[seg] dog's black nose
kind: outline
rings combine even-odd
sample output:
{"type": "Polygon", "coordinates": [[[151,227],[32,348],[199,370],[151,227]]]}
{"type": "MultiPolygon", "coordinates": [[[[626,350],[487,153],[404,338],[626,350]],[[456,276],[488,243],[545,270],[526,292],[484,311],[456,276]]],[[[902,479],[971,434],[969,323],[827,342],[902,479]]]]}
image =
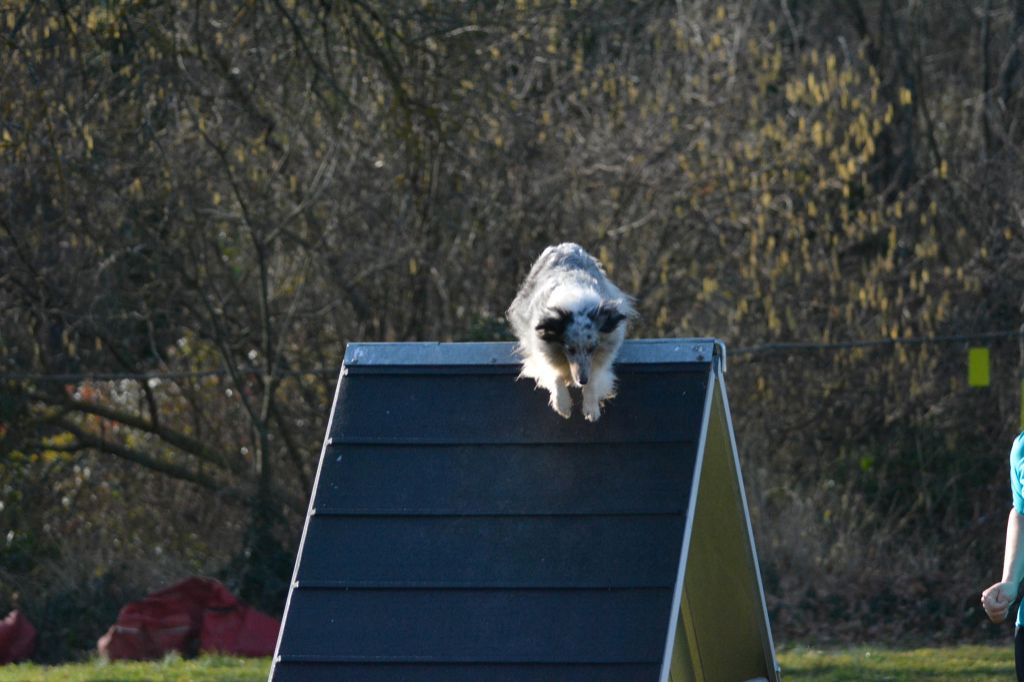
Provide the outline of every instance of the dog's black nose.
{"type": "Polygon", "coordinates": [[[579,385],[582,386],[586,385],[588,382],[588,378],[584,376],[580,376],[578,380],[579,385]]]}

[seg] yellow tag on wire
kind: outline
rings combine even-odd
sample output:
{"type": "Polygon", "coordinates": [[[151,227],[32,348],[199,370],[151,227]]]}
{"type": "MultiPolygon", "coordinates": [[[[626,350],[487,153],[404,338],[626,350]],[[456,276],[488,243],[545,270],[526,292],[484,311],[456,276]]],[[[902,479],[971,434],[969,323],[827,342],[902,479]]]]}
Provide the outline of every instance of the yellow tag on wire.
{"type": "Polygon", "coordinates": [[[968,386],[977,388],[990,386],[990,364],[989,349],[981,347],[969,348],[968,361],[968,386]]]}

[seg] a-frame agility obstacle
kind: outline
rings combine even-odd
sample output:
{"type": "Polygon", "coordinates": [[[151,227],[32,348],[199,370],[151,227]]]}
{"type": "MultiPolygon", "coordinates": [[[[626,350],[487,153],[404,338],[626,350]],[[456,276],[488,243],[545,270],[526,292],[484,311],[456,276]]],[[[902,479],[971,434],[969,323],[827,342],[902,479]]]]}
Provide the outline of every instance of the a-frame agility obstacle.
{"type": "Polygon", "coordinates": [[[547,405],[547,394],[516,378],[519,368],[511,343],[354,344],[347,347],[271,674],[273,681],[539,682],[740,681],[756,678],[779,679],[724,384],[725,348],[713,339],[630,340],[623,346],[616,367],[620,390],[597,423],[559,417],[547,405]]]}

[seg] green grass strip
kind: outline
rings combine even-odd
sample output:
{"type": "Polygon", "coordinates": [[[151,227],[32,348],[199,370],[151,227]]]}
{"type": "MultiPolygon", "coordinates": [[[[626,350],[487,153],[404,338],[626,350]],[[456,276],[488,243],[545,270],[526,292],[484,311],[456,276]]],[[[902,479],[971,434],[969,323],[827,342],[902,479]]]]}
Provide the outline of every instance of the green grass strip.
{"type": "Polygon", "coordinates": [[[43,666],[31,664],[0,666],[0,682],[224,682],[266,682],[270,665],[270,658],[256,659],[208,656],[185,661],[176,656],[170,656],[160,661],[152,662],[120,662],[110,663],[100,660],[84,663],[55,666],[43,666]]]}
{"type": "Polygon", "coordinates": [[[778,656],[785,682],[805,680],[819,682],[862,682],[883,681],[892,682],[913,681],[936,682],[1004,682],[1015,678],[1012,642],[1008,639],[1005,646],[981,646],[969,645],[941,648],[926,648],[906,650],[891,650],[869,646],[856,648],[823,650],[803,647],[780,650],[778,656]]]}
{"type": "MultiPolygon", "coordinates": [[[[778,651],[784,682],[801,681],[828,682],[941,682],[1006,682],[1014,677],[1012,643],[1008,640],[1005,646],[966,646],[896,650],[868,646],[843,649],[817,649],[809,647],[784,647],[778,651]]],[[[31,664],[0,666],[0,682],[262,682],[266,680],[270,664],[269,659],[249,659],[213,656],[204,656],[191,661],[172,656],[158,662],[110,662],[98,661],[57,666],[43,666],[31,664]]]]}

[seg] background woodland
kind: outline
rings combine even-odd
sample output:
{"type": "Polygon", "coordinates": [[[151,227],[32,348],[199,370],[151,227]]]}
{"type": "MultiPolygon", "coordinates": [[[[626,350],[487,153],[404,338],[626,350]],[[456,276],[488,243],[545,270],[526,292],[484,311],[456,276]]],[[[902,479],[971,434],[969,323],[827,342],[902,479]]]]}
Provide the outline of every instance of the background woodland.
{"type": "Polygon", "coordinates": [[[21,607],[41,630],[45,658],[72,658],[88,652],[124,602],[193,572],[222,577],[243,599],[281,613],[345,342],[380,340],[493,340],[510,338],[501,315],[533,260],[548,243],[576,240],[602,259],[614,280],[638,298],[637,337],[716,336],[728,343],[730,394],[775,638],[778,642],[942,642],[1006,637],[983,619],[977,595],[999,577],[1009,497],[1006,454],[1022,420],[1024,268],[1024,0],[547,0],[451,1],[3,0],[0,4],[0,612],[21,607]],[[993,359],[990,388],[967,386],[967,347],[987,346],[993,359]]]}

